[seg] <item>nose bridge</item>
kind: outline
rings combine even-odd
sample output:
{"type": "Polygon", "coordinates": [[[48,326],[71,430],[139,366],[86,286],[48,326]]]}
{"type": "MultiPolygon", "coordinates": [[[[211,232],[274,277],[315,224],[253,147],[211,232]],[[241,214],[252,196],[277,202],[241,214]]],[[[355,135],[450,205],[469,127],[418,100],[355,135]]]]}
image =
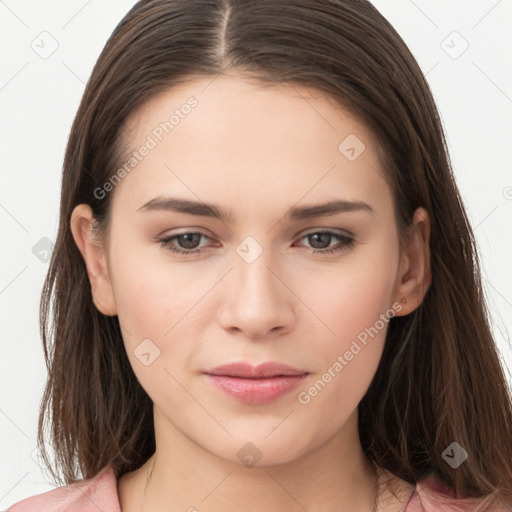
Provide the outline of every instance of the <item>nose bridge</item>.
{"type": "Polygon", "coordinates": [[[281,294],[278,288],[282,285],[274,274],[276,265],[276,259],[270,246],[270,237],[266,237],[264,241],[260,236],[261,242],[253,236],[249,235],[240,242],[236,248],[237,257],[235,260],[234,277],[235,281],[235,286],[239,287],[241,292],[248,295],[246,299],[260,303],[264,299],[267,304],[272,301],[272,297],[276,297],[281,294]]]}
{"type": "Polygon", "coordinates": [[[272,329],[287,326],[292,318],[291,293],[283,283],[285,280],[283,276],[278,277],[280,273],[280,266],[271,248],[267,246],[270,237],[267,237],[265,247],[254,236],[246,236],[235,249],[236,253],[230,278],[231,282],[228,288],[229,294],[224,303],[224,311],[222,316],[224,327],[237,328],[252,336],[261,336],[272,329]]]}

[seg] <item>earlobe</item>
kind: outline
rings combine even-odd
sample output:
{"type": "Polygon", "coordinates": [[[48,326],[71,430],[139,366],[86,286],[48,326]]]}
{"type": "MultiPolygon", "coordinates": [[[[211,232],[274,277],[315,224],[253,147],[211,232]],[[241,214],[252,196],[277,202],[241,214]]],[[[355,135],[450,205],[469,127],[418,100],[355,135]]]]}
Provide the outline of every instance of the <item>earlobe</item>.
{"type": "Polygon", "coordinates": [[[427,211],[423,208],[418,208],[415,212],[411,225],[405,238],[397,284],[395,300],[403,306],[397,316],[404,316],[410,313],[416,309],[421,305],[431,283],[430,238],[431,223],[427,211]]]}
{"type": "Polygon", "coordinates": [[[70,222],[70,226],[74,240],[84,259],[91,287],[92,299],[97,309],[103,314],[109,316],[113,316],[117,314],[117,310],[106,259],[106,254],[103,246],[95,240],[92,228],[93,216],[92,210],[88,204],[80,204],[74,208],[70,222]]]}

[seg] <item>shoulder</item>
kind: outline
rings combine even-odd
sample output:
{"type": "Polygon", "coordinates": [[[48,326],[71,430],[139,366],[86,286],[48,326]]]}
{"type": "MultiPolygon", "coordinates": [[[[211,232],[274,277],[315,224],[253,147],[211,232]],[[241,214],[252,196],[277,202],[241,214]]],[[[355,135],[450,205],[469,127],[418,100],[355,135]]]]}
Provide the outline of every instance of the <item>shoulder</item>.
{"type": "Polygon", "coordinates": [[[485,500],[479,499],[458,499],[454,498],[453,491],[433,475],[431,475],[417,483],[416,488],[404,512],[511,512],[512,508],[507,508],[503,506],[486,506],[485,500]]]}
{"type": "Polygon", "coordinates": [[[109,510],[109,512],[121,512],[117,492],[117,481],[113,468],[107,467],[93,478],[76,482],[67,486],[61,486],[47,492],[29,497],[11,506],[6,512],[98,512],[98,510],[109,510]]]}

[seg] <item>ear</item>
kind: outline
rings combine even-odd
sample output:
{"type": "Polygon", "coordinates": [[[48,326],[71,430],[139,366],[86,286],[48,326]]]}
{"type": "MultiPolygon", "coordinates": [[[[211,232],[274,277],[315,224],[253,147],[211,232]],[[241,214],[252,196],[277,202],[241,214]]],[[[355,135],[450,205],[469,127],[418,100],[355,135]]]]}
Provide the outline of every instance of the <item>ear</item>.
{"type": "Polygon", "coordinates": [[[93,215],[92,210],[88,204],[80,204],[74,208],[71,218],[71,229],[75,242],[83,257],[86,265],[91,287],[93,301],[97,309],[104,315],[113,316],[117,314],[117,309],[107,265],[107,261],[105,249],[94,236],[92,229],[93,215]]]}
{"type": "Polygon", "coordinates": [[[427,211],[423,208],[418,208],[415,212],[411,223],[406,234],[400,261],[399,272],[397,278],[397,283],[395,301],[401,304],[402,308],[395,316],[404,316],[412,312],[420,306],[431,284],[430,239],[431,226],[429,217],[427,211]]]}

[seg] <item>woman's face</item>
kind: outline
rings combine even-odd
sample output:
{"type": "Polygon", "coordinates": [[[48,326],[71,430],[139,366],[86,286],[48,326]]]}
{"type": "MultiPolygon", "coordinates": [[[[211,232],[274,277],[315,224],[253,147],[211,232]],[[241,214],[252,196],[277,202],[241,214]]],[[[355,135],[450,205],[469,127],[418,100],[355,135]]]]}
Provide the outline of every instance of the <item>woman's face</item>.
{"type": "Polygon", "coordinates": [[[379,363],[390,317],[405,313],[402,301],[408,260],[399,253],[392,194],[380,169],[375,142],[363,125],[316,90],[287,85],[265,87],[253,81],[225,76],[197,79],[154,98],[132,117],[124,134],[127,149],[125,172],[96,194],[113,194],[112,215],[107,249],[110,284],[97,284],[98,297],[110,293],[121,325],[127,354],[136,376],[155,404],[157,432],[171,432],[224,459],[262,464],[286,462],[315,449],[336,435],[353,436],[358,404],[368,388],[379,363]],[[236,366],[239,362],[255,367],[270,362],[293,369],[270,365],[253,375],[236,366]],[[235,368],[214,370],[234,363],[235,368]],[[330,210],[321,206],[338,203],[330,210]]]}

